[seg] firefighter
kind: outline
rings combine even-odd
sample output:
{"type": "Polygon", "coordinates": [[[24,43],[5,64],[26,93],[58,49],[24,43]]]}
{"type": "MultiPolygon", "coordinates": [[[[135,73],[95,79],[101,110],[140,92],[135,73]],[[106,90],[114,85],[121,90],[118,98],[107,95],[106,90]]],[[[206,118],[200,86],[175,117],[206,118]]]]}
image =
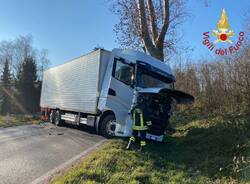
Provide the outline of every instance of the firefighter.
{"type": "Polygon", "coordinates": [[[129,140],[129,142],[127,146],[127,149],[130,149],[131,144],[135,142],[136,141],[136,137],[138,137],[138,133],[140,133],[140,151],[142,151],[142,149],[145,145],[146,147],[146,133],[148,129],[148,125],[151,125],[151,121],[148,121],[147,115],[147,109],[146,102],[143,96],[141,95],[140,94],[137,98],[137,102],[135,106],[131,109],[133,123],[132,128],[132,135],[129,140]]]}

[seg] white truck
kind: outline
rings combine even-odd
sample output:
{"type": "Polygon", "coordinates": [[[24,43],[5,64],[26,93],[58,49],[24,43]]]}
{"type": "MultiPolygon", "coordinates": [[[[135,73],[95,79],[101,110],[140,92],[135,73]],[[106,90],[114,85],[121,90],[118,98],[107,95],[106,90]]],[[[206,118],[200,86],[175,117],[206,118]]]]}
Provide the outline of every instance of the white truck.
{"type": "MultiPolygon", "coordinates": [[[[51,68],[44,72],[42,87],[40,104],[42,111],[42,118],[58,125],[64,122],[76,124],[83,124],[91,126],[95,128],[97,132],[107,137],[120,136],[131,136],[131,127],[132,121],[129,112],[138,94],[146,94],[150,95],[152,99],[159,98],[159,103],[163,102],[166,96],[171,96],[179,103],[190,103],[195,99],[190,95],[174,89],[175,78],[169,66],[162,62],[152,57],[141,52],[130,50],[113,49],[112,52],[102,49],[98,49],[88,54],[72,60],[64,64],[51,68]]],[[[163,137],[166,121],[157,119],[157,121],[152,121],[152,125],[147,134],[147,138],[159,141],[161,141],[163,137]]]]}

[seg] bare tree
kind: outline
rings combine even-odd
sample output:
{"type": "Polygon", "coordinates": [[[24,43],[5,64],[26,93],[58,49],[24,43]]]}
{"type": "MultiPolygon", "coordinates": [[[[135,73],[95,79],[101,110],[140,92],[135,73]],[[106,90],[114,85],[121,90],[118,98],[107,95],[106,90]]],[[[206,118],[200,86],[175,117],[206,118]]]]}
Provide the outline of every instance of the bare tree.
{"type": "Polygon", "coordinates": [[[34,58],[38,67],[38,76],[40,80],[42,78],[42,74],[45,69],[47,69],[50,63],[48,59],[48,54],[47,50],[43,49],[39,50],[33,47],[33,40],[31,35],[27,35],[25,36],[20,36],[17,38],[13,40],[0,42],[0,65],[3,67],[5,60],[8,59],[10,66],[11,73],[13,74],[15,79],[18,73],[25,58],[30,57],[34,58]]]}
{"type": "Polygon", "coordinates": [[[119,16],[119,23],[115,25],[114,31],[116,32],[118,40],[123,47],[127,47],[142,48],[151,55],[162,61],[169,56],[164,56],[164,53],[170,53],[176,51],[176,47],[178,40],[176,28],[179,24],[183,22],[185,16],[184,5],[184,0],[116,0],[113,4],[112,8],[113,12],[119,16]]]}
{"type": "MultiPolygon", "coordinates": [[[[241,51],[238,56],[227,58],[219,58],[213,62],[204,60],[204,61],[201,60],[199,64],[190,63],[181,66],[176,65],[174,69],[176,80],[175,87],[186,91],[194,95],[196,100],[192,107],[193,108],[205,114],[210,113],[218,113],[223,114],[227,113],[250,114],[250,46],[248,46],[241,51]]],[[[192,108],[188,107],[189,111],[192,108]]]]}
{"type": "Polygon", "coordinates": [[[37,67],[38,73],[38,78],[41,82],[43,77],[43,73],[47,68],[48,70],[48,68],[50,64],[50,60],[48,58],[48,50],[44,49],[42,49],[38,55],[38,69],[37,67]]]}

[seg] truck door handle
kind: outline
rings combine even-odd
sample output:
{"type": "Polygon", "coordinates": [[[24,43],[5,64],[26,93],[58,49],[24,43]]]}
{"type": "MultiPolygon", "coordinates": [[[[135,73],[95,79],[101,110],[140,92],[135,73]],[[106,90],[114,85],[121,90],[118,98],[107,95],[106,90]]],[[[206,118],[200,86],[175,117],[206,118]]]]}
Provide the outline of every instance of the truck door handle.
{"type": "Polygon", "coordinates": [[[109,88],[108,93],[108,95],[115,96],[116,96],[116,91],[111,88],[109,88]]]}

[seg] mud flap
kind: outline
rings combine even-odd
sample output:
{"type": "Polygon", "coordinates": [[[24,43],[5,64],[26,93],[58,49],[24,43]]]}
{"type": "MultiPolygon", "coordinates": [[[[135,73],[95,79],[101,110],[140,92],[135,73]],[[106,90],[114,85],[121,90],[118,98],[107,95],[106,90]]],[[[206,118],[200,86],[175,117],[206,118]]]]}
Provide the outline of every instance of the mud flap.
{"type": "Polygon", "coordinates": [[[131,115],[128,115],[126,119],[125,124],[122,124],[116,123],[115,134],[115,136],[124,137],[128,137],[132,135],[132,119],[131,115]]]}

